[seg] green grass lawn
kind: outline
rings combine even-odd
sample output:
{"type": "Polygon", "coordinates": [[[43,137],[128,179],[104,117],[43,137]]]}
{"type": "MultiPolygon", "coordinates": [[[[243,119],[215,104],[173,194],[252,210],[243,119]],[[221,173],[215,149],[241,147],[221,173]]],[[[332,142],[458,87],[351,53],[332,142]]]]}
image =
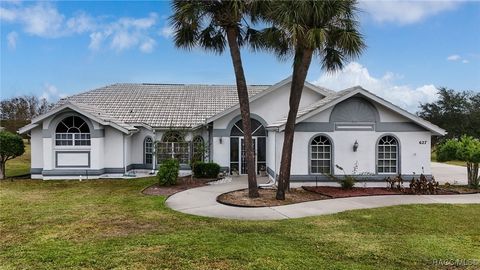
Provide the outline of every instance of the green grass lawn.
{"type": "Polygon", "coordinates": [[[25,152],[23,155],[11,160],[7,161],[6,164],[6,176],[7,178],[12,177],[29,174],[30,172],[31,147],[30,144],[25,143],[25,152]]]}
{"type": "MultiPolygon", "coordinates": [[[[0,269],[183,269],[458,269],[449,267],[437,267],[432,264],[435,259],[456,259],[477,260],[480,264],[480,205],[414,205],[352,211],[332,215],[281,221],[237,221],[197,217],[174,212],[164,205],[164,197],[142,195],[139,191],[155,182],[152,178],[133,180],[51,181],[16,180],[0,182],[0,269]]],[[[480,265],[473,265],[469,269],[478,269],[480,265]]]]}

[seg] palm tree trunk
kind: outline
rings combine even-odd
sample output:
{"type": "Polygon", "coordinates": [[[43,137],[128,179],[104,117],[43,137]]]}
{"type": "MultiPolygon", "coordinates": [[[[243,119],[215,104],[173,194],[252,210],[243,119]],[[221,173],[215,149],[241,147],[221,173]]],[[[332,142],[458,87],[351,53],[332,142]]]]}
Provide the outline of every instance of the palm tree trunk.
{"type": "Polygon", "coordinates": [[[254,198],[259,197],[257,182],[256,177],[255,159],[253,145],[251,125],[249,103],[248,91],[241,58],[241,55],[237,39],[238,35],[237,29],[233,27],[227,27],[227,38],[235,73],[237,88],[239,102],[243,126],[244,136],[244,144],[246,155],[248,179],[249,197],[254,198]]]}
{"type": "Polygon", "coordinates": [[[297,48],[294,61],[292,81],[290,92],[289,107],[289,111],[284,133],[284,137],[280,169],[276,199],[279,200],[285,200],[285,191],[290,189],[290,177],[292,153],[296,120],[297,115],[303,89],[310,64],[312,59],[313,51],[311,50],[297,48]]]}

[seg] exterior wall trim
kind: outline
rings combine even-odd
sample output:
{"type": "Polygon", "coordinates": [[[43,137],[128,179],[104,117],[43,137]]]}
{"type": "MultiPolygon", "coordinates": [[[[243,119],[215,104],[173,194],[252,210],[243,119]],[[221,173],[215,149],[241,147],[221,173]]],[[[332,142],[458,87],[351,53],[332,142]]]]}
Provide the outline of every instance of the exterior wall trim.
{"type": "Polygon", "coordinates": [[[346,122],[335,122],[335,131],[374,131],[375,129],[375,123],[366,123],[358,122],[360,123],[346,122]]]}
{"type": "Polygon", "coordinates": [[[429,131],[414,123],[408,122],[389,122],[367,123],[356,123],[352,122],[348,123],[332,122],[301,122],[296,124],[295,128],[295,132],[316,132],[320,131],[324,132],[345,131],[363,131],[390,132],[406,132],[425,131],[429,131]],[[369,125],[374,126],[374,129],[343,129],[339,130],[337,127],[338,123],[343,126],[347,125],[351,125],[355,126],[362,125],[368,126],[369,125]]]}
{"type": "MultiPolygon", "coordinates": [[[[324,175],[291,175],[290,178],[291,182],[317,182],[315,181],[322,182],[336,182],[331,177],[324,175]]],[[[364,176],[354,175],[350,175],[359,178],[356,182],[384,182],[385,177],[390,177],[393,175],[368,175],[364,176]]],[[[409,182],[413,177],[417,178],[421,175],[401,175],[405,182],[409,182]]],[[[335,175],[333,176],[342,179],[346,175],[335,175]]],[[[429,180],[432,179],[432,175],[425,175],[429,180]]]]}
{"type": "Polygon", "coordinates": [[[58,168],[90,168],[91,164],[91,152],[89,151],[60,151],[56,150],[55,153],[55,167],[58,168]],[[88,165],[84,166],[85,165],[80,165],[62,166],[58,165],[58,154],[60,153],[87,153],[88,155],[88,165]]]}

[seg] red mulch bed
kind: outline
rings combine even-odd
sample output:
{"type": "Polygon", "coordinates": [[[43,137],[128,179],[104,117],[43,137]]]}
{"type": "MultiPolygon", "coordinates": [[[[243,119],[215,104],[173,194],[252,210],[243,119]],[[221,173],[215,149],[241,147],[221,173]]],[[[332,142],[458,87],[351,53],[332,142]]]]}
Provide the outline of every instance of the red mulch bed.
{"type": "Polygon", "coordinates": [[[385,188],[364,188],[356,187],[349,189],[343,189],[339,187],[321,186],[316,187],[314,186],[303,186],[304,189],[313,192],[328,196],[332,198],[340,198],[362,196],[385,195],[395,195],[406,194],[398,190],[394,190],[385,188]]]}
{"type": "MultiPolygon", "coordinates": [[[[321,186],[316,187],[314,186],[303,186],[304,189],[313,192],[334,198],[341,198],[363,196],[388,195],[394,195],[413,194],[408,187],[403,191],[395,189],[383,188],[377,187],[365,188],[355,187],[351,189],[342,189],[341,187],[321,186]]],[[[442,195],[457,194],[459,193],[449,190],[439,189],[437,195],[442,195]]]]}
{"type": "Polygon", "coordinates": [[[151,186],[144,189],[141,193],[148,195],[154,195],[169,196],[174,194],[178,192],[193,188],[207,185],[207,183],[217,179],[205,179],[193,178],[190,176],[183,177],[179,177],[177,180],[177,184],[173,186],[161,186],[157,183],[151,186]]]}

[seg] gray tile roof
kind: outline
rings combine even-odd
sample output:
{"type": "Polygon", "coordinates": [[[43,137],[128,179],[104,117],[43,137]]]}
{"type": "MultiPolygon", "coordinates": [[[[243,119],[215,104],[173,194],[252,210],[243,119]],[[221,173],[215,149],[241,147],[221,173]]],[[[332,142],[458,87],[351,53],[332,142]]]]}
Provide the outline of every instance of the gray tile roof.
{"type": "Polygon", "coordinates": [[[137,129],[133,126],[121,121],[114,117],[113,117],[108,113],[96,107],[83,103],[79,103],[71,101],[66,101],[76,106],[82,110],[83,111],[101,119],[102,120],[106,122],[110,122],[128,130],[134,130],[137,129]]]}
{"type": "MultiPolygon", "coordinates": [[[[204,123],[206,119],[238,103],[236,85],[202,85],[170,84],[141,84],[123,83],[110,85],[83,93],[71,96],[59,101],[59,105],[69,102],[97,114],[100,118],[109,120],[125,127],[129,126],[128,123],[143,123],[158,128],[183,127],[187,128],[196,126],[204,123]]],[[[253,96],[267,89],[270,85],[248,85],[249,95],[253,96]]]]}

